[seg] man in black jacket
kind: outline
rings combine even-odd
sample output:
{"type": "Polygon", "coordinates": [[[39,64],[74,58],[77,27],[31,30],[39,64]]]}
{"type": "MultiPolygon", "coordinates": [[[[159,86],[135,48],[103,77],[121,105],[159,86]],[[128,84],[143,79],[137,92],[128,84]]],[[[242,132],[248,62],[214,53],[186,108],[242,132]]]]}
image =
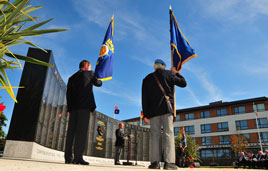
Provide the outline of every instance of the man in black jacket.
{"type": "Polygon", "coordinates": [[[245,169],[248,163],[248,158],[246,157],[244,152],[242,152],[241,151],[240,156],[237,160],[238,169],[240,166],[243,166],[244,170],[245,169]]]}
{"type": "Polygon", "coordinates": [[[182,145],[182,143],[179,143],[179,145],[176,152],[177,152],[177,160],[178,158],[177,165],[180,167],[184,167],[184,162],[186,154],[182,145]]]}
{"type": "Polygon", "coordinates": [[[164,156],[164,169],[172,169],[176,170],[178,168],[175,164],[175,149],[173,127],[173,102],[174,104],[173,87],[174,85],[182,87],[186,87],[186,82],[184,78],[177,72],[175,68],[172,68],[172,70],[165,70],[166,65],[165,62],[160,59],[156,59],[154,66],[155,72],[151,73],[144,78],[142,86],[142,104],[144,119],[145,123],[150,121],[151,143],[151,164],[148,169],[159,169],[160,165],[159,163],[162,155],[159,147],[160,131],[163,126],[163,135],[164,140],[163,144],[164,156]]]}
{"type": "Polygon", "coordinates": [[[115,130],[117,131],[115,133],[116,137],[116,140],[115,145],[116,149],[115,154],[115,159],[114,161],[115,165],[121,165],[119,161],[120,157],[121,154],[124,147],[124,139],[127,139],[127,137],[122,131],[124,127],[124,125],[122,122],[119,124],[119,128],[115,130]]]}
{"type": "Polygon", "coordinates": [[[70,115],[68,127],[65,150],[65,163],[67,164],[72,163],[77,164],[88,165],[89,163],[83,160],[83,154],[88,133],[88,129],[90,114],[95,110],[96,106],[93,91],[93,85],[100,87],[102,84],[102,82],[96,78],[94,74],[91,70],[91,62],[84,60],[81,61],[79,66],[80,70],[71,76],[68,81],[67,88],[67,105],[68,111],[70,115]],[[72,147],[74,143],[74,159],[72,156],[72,147]]]}

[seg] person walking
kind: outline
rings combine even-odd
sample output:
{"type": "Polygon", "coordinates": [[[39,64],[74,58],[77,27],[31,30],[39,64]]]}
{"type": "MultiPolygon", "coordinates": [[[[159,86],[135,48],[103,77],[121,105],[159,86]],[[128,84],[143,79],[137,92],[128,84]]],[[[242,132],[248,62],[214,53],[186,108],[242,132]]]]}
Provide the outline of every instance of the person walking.
{"type": "Polygon", "coordinates": [[[182,77],[174,67],[169,70],[165,69],[166,65],[164,61],[160,59],[156,59],[154,65],[154,72],[149,74],[143,79],[142,88],[142,106],[144,118],[144,123],[150,122],[151,146],[151,164],[148,169],[160,169],[160,162],[162,154],[162,151],[159,146],[160,142],[160,132],[162,126],[163,130],[163,143],[164,169],[171,170],[175,170],[178,168],[175,164],[175,149],[173,127],[173,106],[174,102],[173,87],[174,85],[182,87],[186,87],[186,82],[183,76],[182,77]]]}
{"type": "Polygon", "coordinates": [[[72,163],[76,164],[89,165],[89,163],[83,160],[83,154],[86,143],[86,140],[88,135],[88,131],[89,121],[91,113],[95,110],[96,106],[93,91],[93,85],[99,87],[102,85],[102,81],[98,80],[95,76],[93,71],[91,69],[91,63],[86,60],[82,60],[79,65],[79,71],[72,75],[69,79],[67,85],[67,94],[66,92],[67,100],[67,105],[68,111],[70,115],[68,126],[66,142],[65,149],[65,163],[68,164],[72,163]],[[74,144],[74,156],[73,158],[72,148],[74,144]]]}

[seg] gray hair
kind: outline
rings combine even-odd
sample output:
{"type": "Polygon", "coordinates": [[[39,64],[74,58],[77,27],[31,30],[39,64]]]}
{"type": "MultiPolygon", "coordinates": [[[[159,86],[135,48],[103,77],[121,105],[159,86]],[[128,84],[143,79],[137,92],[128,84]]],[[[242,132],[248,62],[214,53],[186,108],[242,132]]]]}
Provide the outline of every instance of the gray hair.
{"type": "Polygon", "coordinates": [[[157,69],[165,69],[166,66],[160,63],[155,63],[154,66],[155,71],[157,69]]]}

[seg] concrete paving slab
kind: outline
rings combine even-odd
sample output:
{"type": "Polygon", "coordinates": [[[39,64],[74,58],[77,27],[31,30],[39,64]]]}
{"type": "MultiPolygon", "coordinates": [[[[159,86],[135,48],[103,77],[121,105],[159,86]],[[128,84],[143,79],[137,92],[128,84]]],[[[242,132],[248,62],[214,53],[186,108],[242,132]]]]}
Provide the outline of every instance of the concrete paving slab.
{"type": "MultiPolygon", "coordinates": [[[[148,171],[147,167],[143,166],[124,166],[101,164],[92,164],[88,166],[77,165],[71,164],[66,164],[59,162],[35,160],[25,159],[13,158],[9,158],[1,157],[0,160],[0,170],[3,171],[90,171],[88,170],[95,171],[139,171],[146,170],[148,171]]],[[[178,168],[178,170],[185,171],[232,171],[232,170],[236,171],[240,171],[244,170],[245,171],[244,169],[222,168],[178,168]]],[[[249,169],[252,171],[257,171],[257,169],[249,169]]],[[[160,169],[163,170],[163,168],[160,169]]]]}

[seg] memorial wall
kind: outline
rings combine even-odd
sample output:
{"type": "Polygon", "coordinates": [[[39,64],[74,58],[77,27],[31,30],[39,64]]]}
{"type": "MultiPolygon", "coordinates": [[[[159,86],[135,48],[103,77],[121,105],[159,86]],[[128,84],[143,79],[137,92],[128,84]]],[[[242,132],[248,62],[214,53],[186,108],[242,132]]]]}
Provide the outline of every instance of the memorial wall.
{"type": "MultiPolygon", "coordinates": [[[[39,49],[33,48],[29,48],[27,56],[53,64],[55,67],[47,67],[29,63],[25,63],[20,83],[20,86],[25,88],[18,89],[17,97],[18,103],[15,104],[9,130],[7,137],[7,142],[34,142],[45,147],[59,151],[64,151],[65,147],[65,141],[68,125],[69,116],[67,111],[66,94],[66,85],[62,79],[57,69],[51,49],[46,53],[39,49]]],[[[89,156],[107,158],[114,158],[115,152],[115,131],[118,127],[119,121],[105,115],[99,112],[95,111],[90,117],[88,132],[88,137],[84,155],[89,156]]],[[[149,161],[149,144],[150,138],[149,129],[125,123],[124,133],[134,135],[134,137],[130,139],[130,160],[149,161]]],[[[122,159],[127,159],[128,151],[128,141],[125,141],[125,147],[123,152],[122,159]]],[[[79,62],[81,61],[77,61],[77,69],[79,62]]]]}

